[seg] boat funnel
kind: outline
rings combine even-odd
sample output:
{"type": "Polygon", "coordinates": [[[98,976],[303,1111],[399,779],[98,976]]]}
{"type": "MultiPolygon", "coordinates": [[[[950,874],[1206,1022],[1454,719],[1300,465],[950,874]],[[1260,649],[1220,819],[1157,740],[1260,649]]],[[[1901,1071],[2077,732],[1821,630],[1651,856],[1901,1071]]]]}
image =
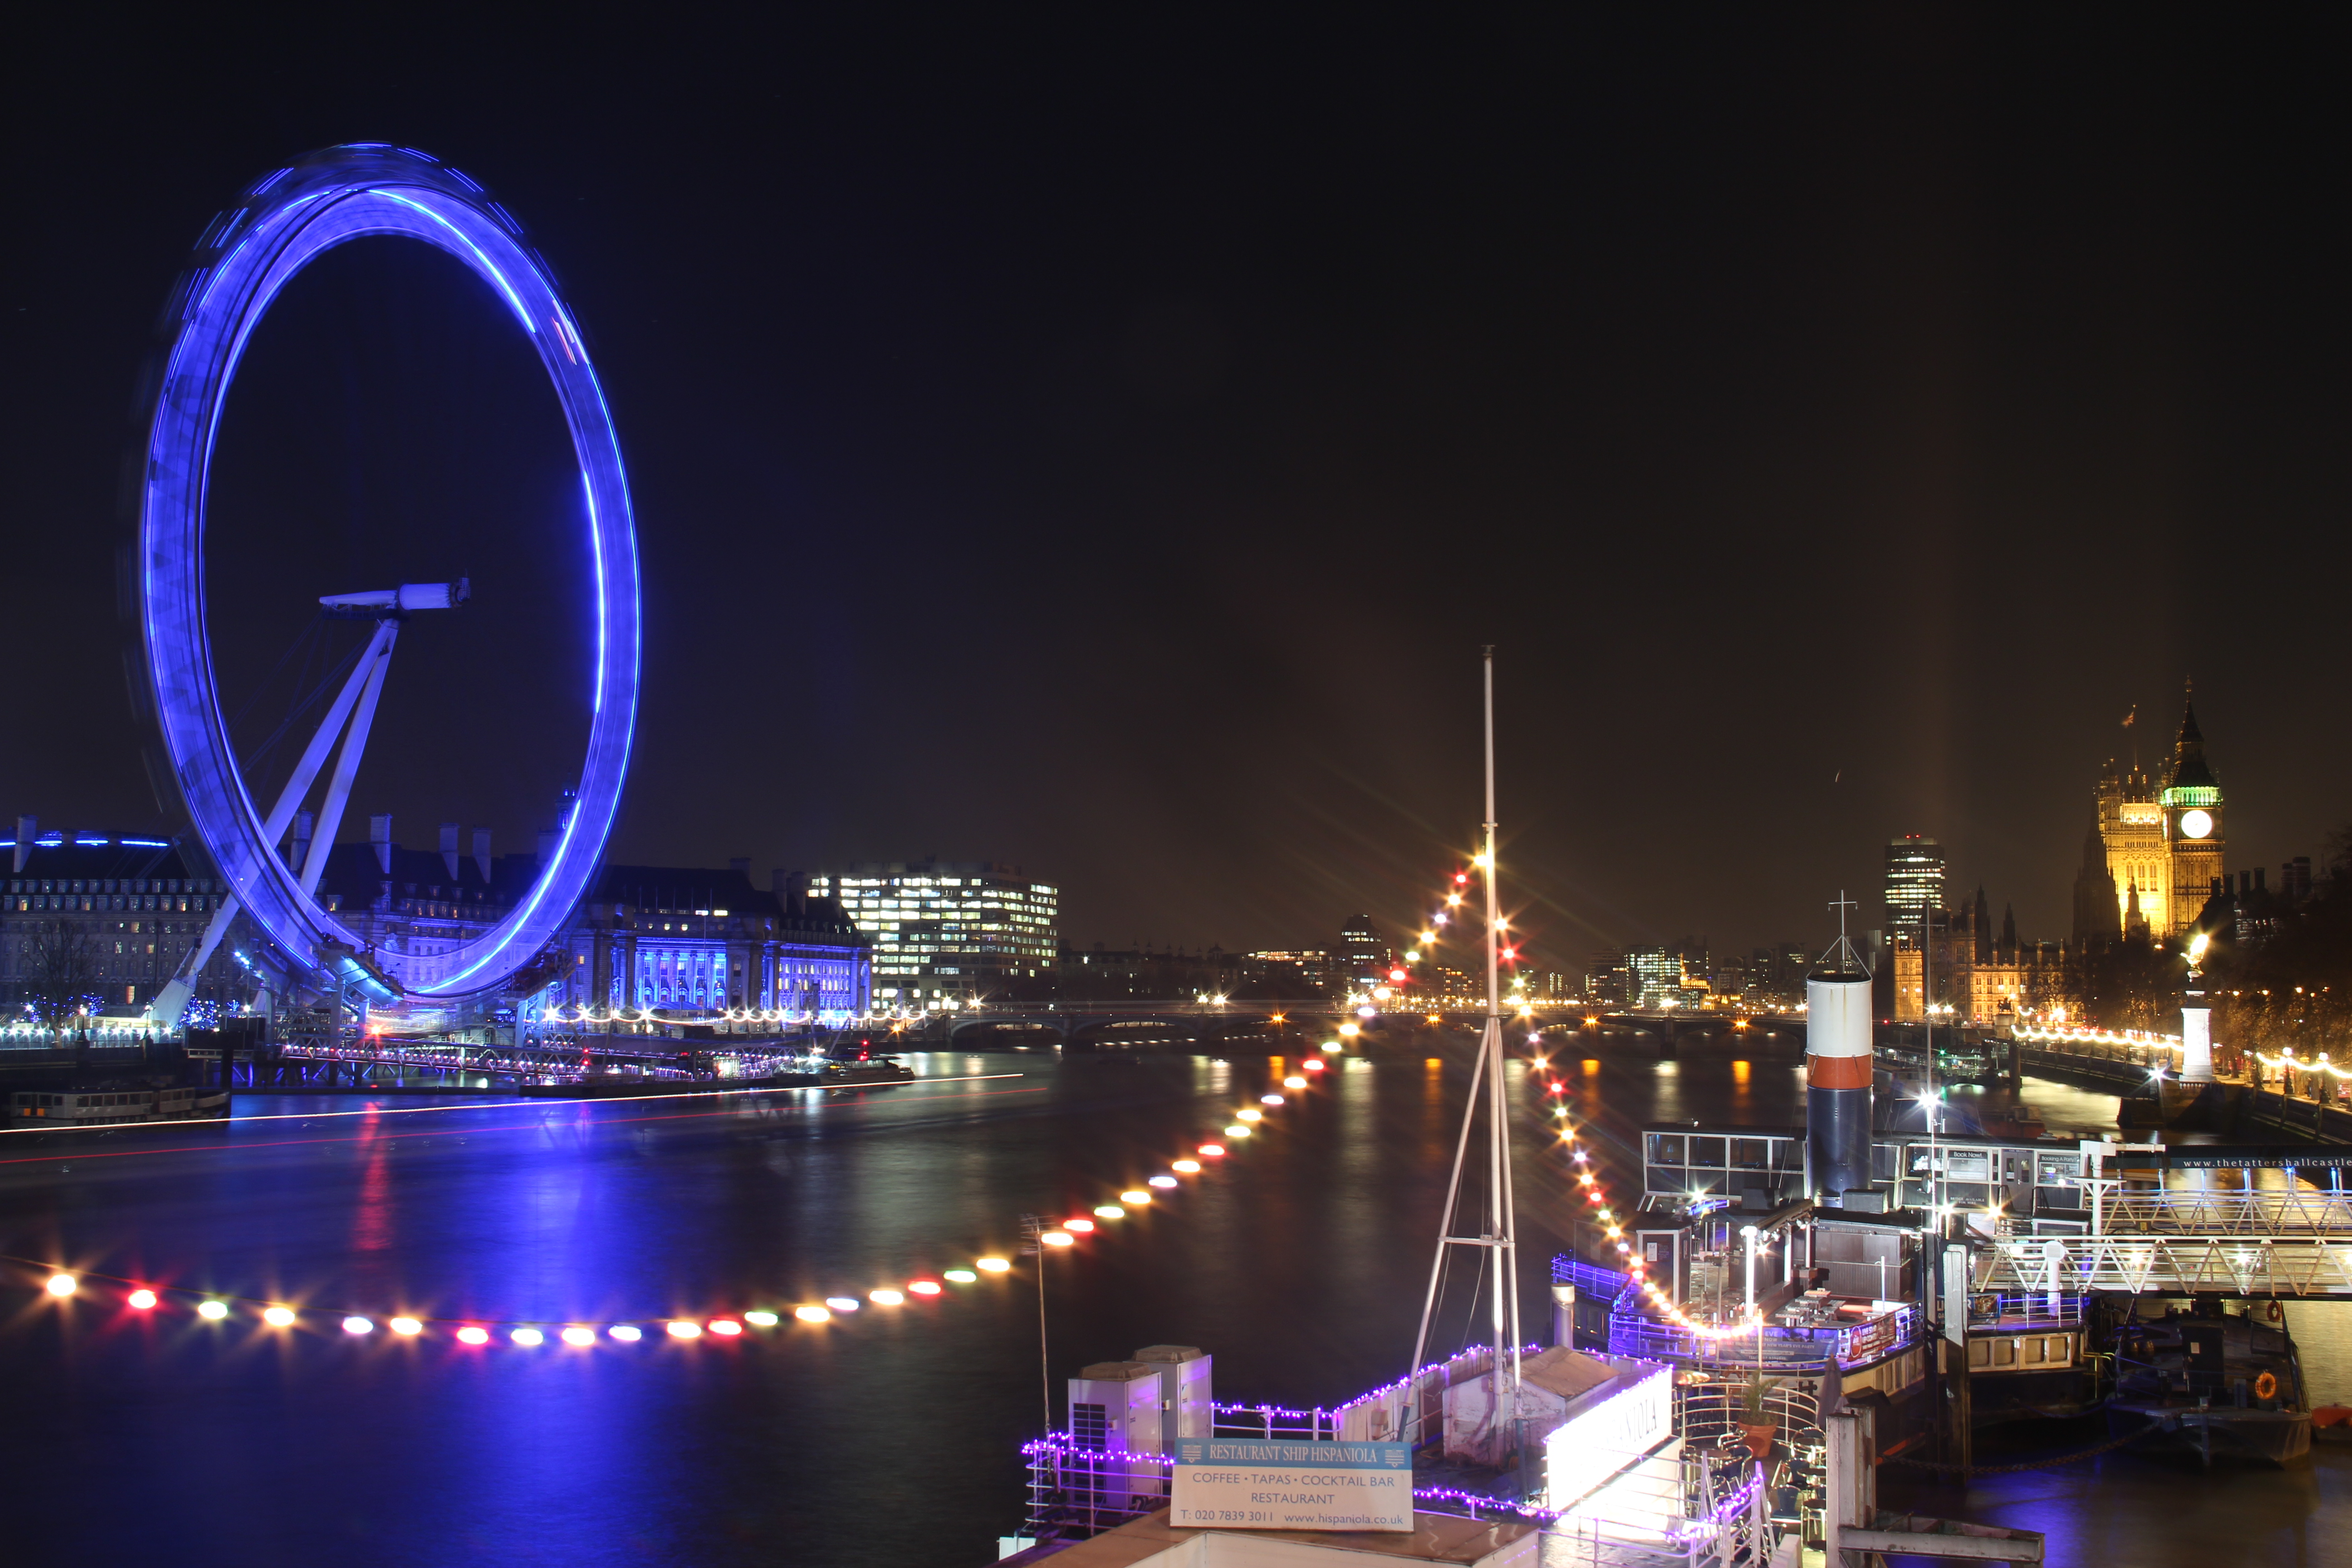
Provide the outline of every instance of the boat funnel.
{"type": "Polygon", "coordinates": [[[1807,1133],[1809,1160],[1815,1196],[1837,1206],[1843,1193],[1871,1187],[1874,1060],[1871,976],[1843,942],[1807,979],[1807,1133]]]}

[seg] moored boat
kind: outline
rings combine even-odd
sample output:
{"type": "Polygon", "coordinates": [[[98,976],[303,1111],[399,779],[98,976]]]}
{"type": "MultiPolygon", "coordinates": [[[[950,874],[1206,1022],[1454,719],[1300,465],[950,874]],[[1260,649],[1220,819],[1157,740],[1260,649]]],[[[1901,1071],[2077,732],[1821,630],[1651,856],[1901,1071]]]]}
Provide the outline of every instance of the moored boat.
{"type": "Polygon", "coordinates": [[[2295,1346],[2284,1324],[2203,1304],[2188,1313],[2170,1309],[2163,1319],[2131,1322],[2119,1334],[2117,1391],[2106,1406],[2110,1432],[2118,1436],[2141,1431],[2137,1451],[2191,1454],[2209,1466],[2215,1458],[2231,1457],[2284,1465],[2310,1453],[2313,1422],[2295,1346]]]}

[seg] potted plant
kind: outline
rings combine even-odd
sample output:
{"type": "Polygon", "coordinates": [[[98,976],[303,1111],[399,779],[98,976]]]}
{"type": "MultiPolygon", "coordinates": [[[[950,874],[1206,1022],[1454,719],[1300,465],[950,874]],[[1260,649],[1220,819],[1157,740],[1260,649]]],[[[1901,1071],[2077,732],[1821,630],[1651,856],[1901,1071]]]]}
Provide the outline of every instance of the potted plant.
{"type": "Polygon", "coordinates": [[[1777,1421],[1767,1403],[1769,1394],[1784,1380],[1764,1377],[1759,1371],[1743,1385],[1743,1400],[1740,1424],[1748,1449],[1758,1461],[1767,1460],[1777,1433],[1777,1421]]]}

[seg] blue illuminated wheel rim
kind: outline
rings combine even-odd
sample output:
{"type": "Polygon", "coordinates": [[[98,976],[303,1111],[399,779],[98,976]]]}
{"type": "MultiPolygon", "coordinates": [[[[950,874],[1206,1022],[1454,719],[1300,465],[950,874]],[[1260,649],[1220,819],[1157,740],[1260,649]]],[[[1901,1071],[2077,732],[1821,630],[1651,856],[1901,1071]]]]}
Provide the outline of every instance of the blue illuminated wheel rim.
{"type": "Polygon", "coordinates": [[[146,437],[137,518],[142,635],[165,760],[191,821],[245,910],[293,961],[314,965],[324,944],[365,945],[355,932],[302,892],[296,876],[265,838],[263,813],[249,795],[229,739],[206,633],[203,561],[205,500],[215,441],[235,374],[253,330],[288,282],[320,254],[361,237],[400,236],[426,242],[464,264],[498,294],[529,334],[562,405],[582,477],[595,588],[596,631],[593,719],[574,808],[532,887],[495,928],[454,952],[432,954],[430,978],[410,954],[382,952],[379,959],[416,996],[453,998],[489,991],[531,963],[566,921],[593,879],[619,805],[632,745],[639,681],[639,586],[632,508],[612,416],[572,314],[512,218],[467,176],[423,153],[375,143],[327,149],[257,183],[208,229],[161,323],[166,342],[146,437]]]}

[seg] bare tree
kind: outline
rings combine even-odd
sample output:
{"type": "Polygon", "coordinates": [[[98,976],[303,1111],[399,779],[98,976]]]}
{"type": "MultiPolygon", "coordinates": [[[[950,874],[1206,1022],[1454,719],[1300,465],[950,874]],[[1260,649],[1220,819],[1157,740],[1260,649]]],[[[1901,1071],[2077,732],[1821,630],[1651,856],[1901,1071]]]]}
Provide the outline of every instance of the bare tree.
{"type": "Polygon", "coordinates": [[[32,992],[41,1003],[52,1028],[60,1037],[78,1008],[95,999],[101,966],[98,944],[79,924],[60,918],[32,921],[26,933],[31,944],[26,967],[32,992]]]}

